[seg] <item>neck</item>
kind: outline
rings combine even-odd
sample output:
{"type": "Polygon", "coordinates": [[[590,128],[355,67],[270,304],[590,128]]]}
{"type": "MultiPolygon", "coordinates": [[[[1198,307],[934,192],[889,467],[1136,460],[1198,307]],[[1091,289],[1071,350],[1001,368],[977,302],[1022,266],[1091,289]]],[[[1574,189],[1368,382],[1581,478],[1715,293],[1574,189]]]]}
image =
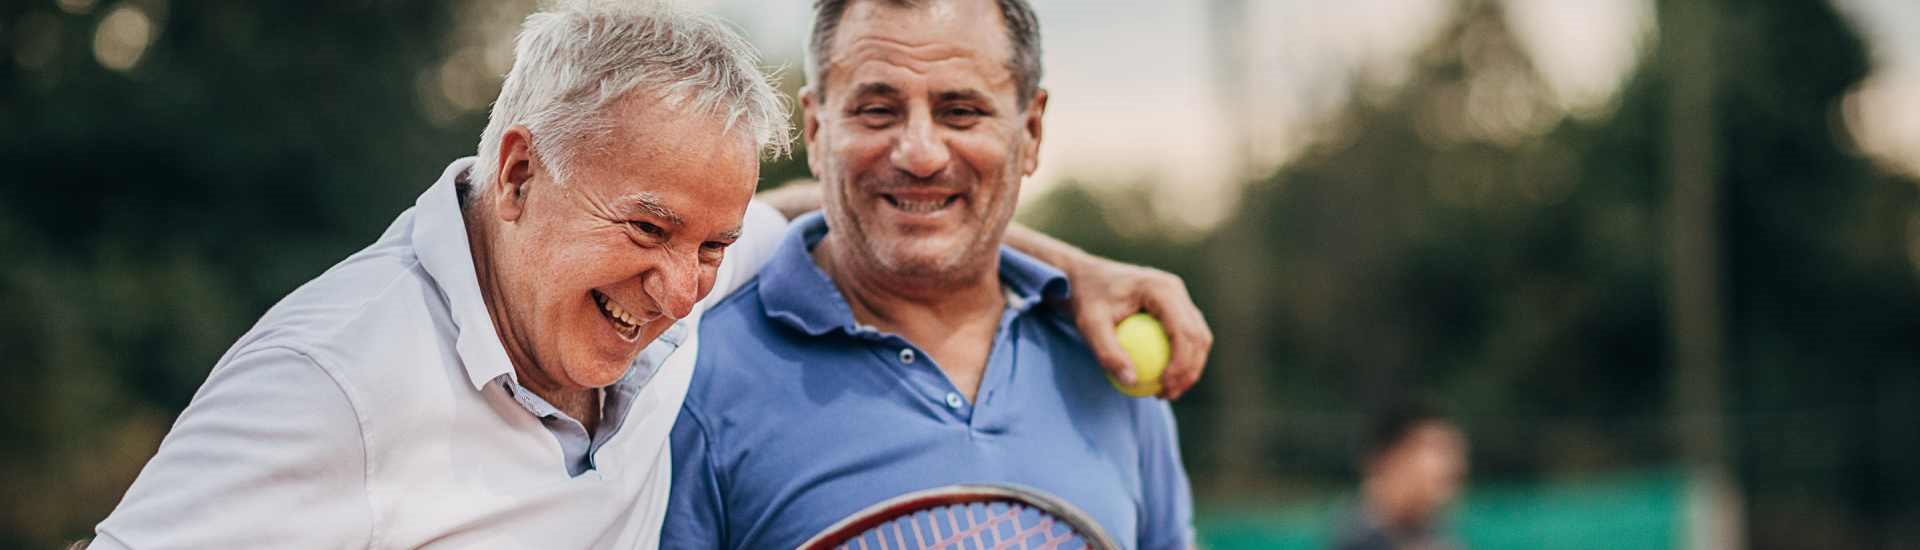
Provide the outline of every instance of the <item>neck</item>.
{"type": "Polygon", "coordinates": [[[887,272],[848,243],[829,233],[816,248],[812,258],[829,276],[846,299],[857,321],[885,329],[902,329],[918,324],[952,325],[983,318],[996,320],[1005,302],[999,283],[997,255],[980,272],[954,277],[899,275],[887,272]]]}
{"type": "Polygon", "coordinates": [[[1411,532],[1423,529],[1426,519],[1409,507],[1403,495],[1381,480],[1371,480],[1363,485],[1363,491],[1366,495],[1365,504],[1368,514],[1384,527],[1396,532],[1411,532]]]}
{"type": "Polygon", "coordinates": [[[830,277],[847,302],[856,321],[902,336],[922,349],[961,394],[971,401],[978,391],[1005,303],[999,284],[997,254],[980,273],[951,278],[903,276],[887,272],[852,246],[829,233],[816,249],[813,259],[830,277]]]}
{"type": "Polygon", "coordinates": [[[482,211],[484,206],[475,205],[464,209],[463,215],[478,286],[492,325],[507,356],[519,384],[569,416],[579,421],[591,432],[598,420],[598,398],[593,388],[572,387],[560,382],[540,368],[528,345],[524,343],[519,330],[510,322],[499,279],[494,271],[492,258],[495,234],[482,211]]]}

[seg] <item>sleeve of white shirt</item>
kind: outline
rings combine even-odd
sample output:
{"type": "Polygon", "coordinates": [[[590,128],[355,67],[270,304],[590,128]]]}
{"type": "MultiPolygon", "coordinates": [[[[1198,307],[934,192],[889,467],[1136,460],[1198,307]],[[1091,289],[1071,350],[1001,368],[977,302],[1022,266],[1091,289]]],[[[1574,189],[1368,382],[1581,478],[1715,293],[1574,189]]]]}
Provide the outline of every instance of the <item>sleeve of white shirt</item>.
{"type": "Polygon", "coordinates": [[[284,348],[267,348],[244,352],[215,370],[187,407],[116,509],[98,526],[93,548],[338,548],[367,546],[371,531],[372,513],[365,489],[365,451],[358,417],[345,391],[309,356],[284,348]]]}
{"type": "Polygon", "coordinates": [[[696,309],[703,310],[720,301],[753,278],[772,257],[783,239],[789,222],[778,210],[758,200],[750,202],[742,221],[742,235],[729,247],[716,276],[714,287],[707,297],[700,301],[696,309]]]}

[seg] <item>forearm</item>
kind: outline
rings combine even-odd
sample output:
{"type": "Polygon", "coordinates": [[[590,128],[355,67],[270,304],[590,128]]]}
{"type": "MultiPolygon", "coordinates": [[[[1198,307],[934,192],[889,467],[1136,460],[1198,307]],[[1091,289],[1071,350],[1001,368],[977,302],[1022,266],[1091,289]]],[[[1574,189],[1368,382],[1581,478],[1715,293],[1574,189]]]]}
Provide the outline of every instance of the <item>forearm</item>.
{"type": "Polygon", "coordinates": [[[822,197],[819,183],[811,181],[796,181],[771,190],[758,193],[753,198],[772,207],[790,220],[798,217],[803,214],[822,208],[822,197]]]}
{"type": "Polygon", "coordinates": [[[1007,245],[1044,263],[1067,272],[1071,275],[1072,268],[1085,259],[1087,253],[1071,244],[1059,240],[1017,223],[1011,223],[1004,240],[1007,245]]]}

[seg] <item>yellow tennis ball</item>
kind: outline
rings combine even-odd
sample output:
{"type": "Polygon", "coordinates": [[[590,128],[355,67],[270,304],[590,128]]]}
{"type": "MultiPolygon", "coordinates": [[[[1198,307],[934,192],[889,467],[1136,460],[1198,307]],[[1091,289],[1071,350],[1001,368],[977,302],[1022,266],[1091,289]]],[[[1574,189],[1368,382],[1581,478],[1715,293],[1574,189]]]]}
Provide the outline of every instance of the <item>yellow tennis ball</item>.
{"type": "Polygon", "coordinates": [[[1154,396],[1161,391],[1161,378],[1170,358],[1170,341],[1162,325],[1153,317],[1145,313],[1138,313],[1121,320],[1116,329],[1118,343],[1128,355],[1135,369],[1136,383],[1132,385],[1123,385],[1111,375],[1108,376],[1110,383],[1124,394],[1136,397],[1154,396]]]}

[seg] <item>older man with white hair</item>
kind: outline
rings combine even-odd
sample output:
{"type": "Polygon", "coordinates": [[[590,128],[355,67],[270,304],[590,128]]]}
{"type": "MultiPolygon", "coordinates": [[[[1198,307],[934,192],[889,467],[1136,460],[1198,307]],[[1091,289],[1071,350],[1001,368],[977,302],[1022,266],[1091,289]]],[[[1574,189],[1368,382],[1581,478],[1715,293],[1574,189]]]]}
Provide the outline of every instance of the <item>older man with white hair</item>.
{"type": "MultiPolygon", "coordinates": [[[[761,152],[783,153],[789,139],[785,103],[762,75],[750,45],[711,17],[605,3],[573,3],[528,18],[476,158],[456,160],[379,239],[281,300],[222,357],[115,511],[99,525],[94,546],[152,548],[417,547],[655,547],[670,475],[667,437],[688,385],[704,296],[727,294],[763,264],[785,229],[785,216],[752,198],[761,152]]],[[[1133,271],[1033,235],[1031,245],[1097,280],[1129,280],[1133,271]]],[[[1159,289],[1158,301],[1184,295],[1184,289],[1159,289]]],[[[1141,296],[1115,294],[1106,307],[1141,296]]]]}

